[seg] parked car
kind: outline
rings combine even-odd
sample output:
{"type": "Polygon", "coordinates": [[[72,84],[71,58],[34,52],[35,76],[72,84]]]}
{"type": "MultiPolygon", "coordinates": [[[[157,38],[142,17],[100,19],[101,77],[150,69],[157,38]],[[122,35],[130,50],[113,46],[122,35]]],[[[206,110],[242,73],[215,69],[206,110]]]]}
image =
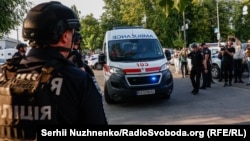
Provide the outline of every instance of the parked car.
{"type": "Polygon", "coordinates": [[[208,48],[211,50],[212,67],[211,68],[212,77],[216,79],[218,79],[220,77],[221,65],[221,61],[218,57],[219,51],[220,51],[220,47],[216,46],[212,46],[208,48]]]}
{"type": "Polygon", "coordinates": [[[95,54],[91,55],[88,59],[88,64],[92,69],[101,70],[102,70],[103,66],[102,64],[98,62],[98,60],[99,54],[95,54]]]}

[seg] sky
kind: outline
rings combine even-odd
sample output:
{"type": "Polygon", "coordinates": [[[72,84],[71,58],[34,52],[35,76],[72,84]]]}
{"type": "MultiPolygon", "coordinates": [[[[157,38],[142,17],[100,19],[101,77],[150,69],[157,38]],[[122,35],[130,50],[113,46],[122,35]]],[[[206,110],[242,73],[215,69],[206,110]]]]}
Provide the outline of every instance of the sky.
{"type": "MultiPolygon", "coordinates": [[[[77,9],[77,10],[81,12],[81,16],[85,16],[92,13],[95,18],[99,19],[103,11],[102,7],[103,9],[104,4],[103,0],[57,0],[58,1],[59,1],[63,4],[69,7],[73,6],[71,5],[76,5],[77,9]]],[[[21,32],[22,28],[21,24],[18,28],[18,30],[13,30],[12,29],[11,34],[7,35],[12,38],[17,39],[17,36],[20,41],[23,41],[21,32]]],[[[40,3],[45,2],[52,1],[50,0],[26,0],[34,3],[34,6],[40,3]]],[[[52,0],[55,1],[56,1],[56,0],[52,0]]]]}

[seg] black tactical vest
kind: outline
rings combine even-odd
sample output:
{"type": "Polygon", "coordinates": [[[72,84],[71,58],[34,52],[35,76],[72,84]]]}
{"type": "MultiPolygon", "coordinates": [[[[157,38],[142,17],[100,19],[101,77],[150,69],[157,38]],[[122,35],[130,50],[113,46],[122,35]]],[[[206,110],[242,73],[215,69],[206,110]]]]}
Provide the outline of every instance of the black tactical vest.
{"type": "Polygon", "coordinates": [[[36,134],[38,124],[56,124],[57,122],[56,116],[57,110],[57,103],[56,99],[57,95],[51,90],[50,81],[53,76],[61,66],[62,64],[55,60],[49,62],[44,65],[37,65],[33,67],[28,67],[28,68],[18,65],[18,60],[11,59],[7,61],[7,63],[1,66],[0,81],[0,138],[4,139],[23,140],[36,140],[36,134]]]}

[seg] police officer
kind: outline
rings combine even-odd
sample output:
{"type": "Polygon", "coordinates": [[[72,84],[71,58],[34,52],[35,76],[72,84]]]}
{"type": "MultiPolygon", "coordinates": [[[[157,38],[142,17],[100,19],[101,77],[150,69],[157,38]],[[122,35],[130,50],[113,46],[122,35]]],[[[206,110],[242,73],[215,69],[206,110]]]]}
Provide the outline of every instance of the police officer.
{"type": "Polygon", "coordinates": [[[81,52],[80,51],[80,45],[82,38],[81,34],[78,32],[76,32],[74,36],[74,42],[73,49],[68,57],[76,66],[84,71],[88,72],[91,76],[94,76],[94,72],[92,70],[83,60],[83,56],[81,52]]]}
{"type": "Polygon", "coordinates": [[[27,44],[23,43],[18,43],[16,47],[17,51],[18,50],[12,57],[25,57],[27,46],[27,44]]]}
{"type": "MultiPolygon", "coordinates": [[[[8,116],[1,116],[0,119],[1,131],[7,130],[10,132],[1,132],[1,137],[10,138],[13,140],[21,139],[23,140],[28,139],[30,140],[35,138],[36,125],[44,126],[51,125],[67,125],[71,126],[92,125],[108,125],[103,106],[102,94],[99,87],[93,80],[91,76],[77,67],[71,62],[67,58],[72,48],[74,33],[80,29],[80,23],[75,13],[69,8],[59,2],[51,1],[39,4],[32,8],[27,14],[26,18],[24,19],[22,33],[23,39],[29,41],[32,48],[30,50],[25,59],[22,59],[20,63],[21,69],[16,70],[18,74],[16,80],[21,83],[13,83],[18,85],[20,89],[15,89],[16,85],[11,86],[11,91],[1,91],[0,96],[0,106],[9,105],[8,116]],[[36,85],[35,80],[40,78],[33,74],[42,71],[43,73],[41,78],[42,85],[35,87],[35,91],[29,88],[36,85]],[[47,73],[55,69],[51,78],[47,81],[42,80],[50,76],[47,73]],[[34,93],[31,95],[25,95],[21,93],[34,93]],[[25,89],[19,86],[26,86],[25,89]],[[54,69],[50,70],[52,65],[54,69]],[[23,82],[19,80],[23,78],[23,82]],[[23,90],[28,90],[30,91],[21,91],[23,90]]],[[[0,84],[0,90],[6,90],[0,84]]]]}
{"type": "Polygon", "coordinates": [[[203,58],[203,67],[202,74],[203,82],[201,87],[199,88],[202,89],[206,89],[207,87],[211,87],[211,82],[212,78],[211,73],[211,50],[209,49],[208,48],[205,43],[201,43],[203,58]]]}
{"type": "Polygon", "coordinates": [[[198,94],[200,86],[200,82],[201,74],[203,66],[203,57],[201,52],[196,43],[192,43],[191,47],[192,49],[192,51],[188,54],[188,58],[192,59],[191,60],[192,68],[191,67],[190,77],[193,88],[193,90],[191,91],[194,95],[198,94]]]}
{"type": "Polygon", "coordinates": [[[233,57],[235,53],[235,48],[233,46],[233,42],[230,40],[228,40],[226,46],[220,50],[222,51],[223,63],[224,77],[225,80],[224,87],[229,85],[230,86],[232,85],[232,81],[233,69],[233,57]]]}

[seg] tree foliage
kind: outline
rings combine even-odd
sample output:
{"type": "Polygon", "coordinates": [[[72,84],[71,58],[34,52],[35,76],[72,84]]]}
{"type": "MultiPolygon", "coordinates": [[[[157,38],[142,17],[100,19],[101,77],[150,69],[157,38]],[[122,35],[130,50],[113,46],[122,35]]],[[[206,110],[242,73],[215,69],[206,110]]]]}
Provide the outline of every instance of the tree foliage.
{"type": "Polygon", "coordinates": [[[93,14],[91,14],[86,16],[81,19],[81,25],[82,27],[80,32],[83,37],[83,49],[88,49],[92,51],[94,51],[96,49],[101,48],[103,37],[102,30],[99,24],[98,20],[93,17],[93,14]]]}
{"type": "MultiPolygon", "coordinates": [[[[103,8],[105,12],[102,15],[100,19],[95,19],[92,14],[80,17],[81,13],[74,5],[71,7],[77,14],[81,21],[82,26],[81,31],[83,38],[82,44],[84,49],[94,50],[102,47],[103,38],[106,31],[111,29],[116,26],[142,26],[154,30],[163,46],[164,47],[181,47],[183,42],[183,32],[181,28],[183,25],[183,12],[184,10],[186,21],[188,24],[188,28],[186,32],[187,43],[198,42],[217,42],[217,34],[213,31],[218,27],[216,5],[217,0],[103,0],[105,4],[103,8]]],[[[242,2],[231,0],[223,1],[225,0],[218,0],[219,18],[219,23],[221,38],[225,41],[228,35],[235,35],[243,42],[250,38],[250,13],[245,15],[242,14],[242,10],[243,6],[248,6],[248,12],[250,8],[250,0],[242,0],[242,2]]],[[[24,15],[31,4],[23,0],[2,0],[0,6],[2,10],[0,13],[0,37],[9,33],[9,31],[15,28],[22,23],[24,15]]]]}
{"type": "Polygon", "coordinates": [[[26,0],[1,0],[0,5],[1,12],[0,13],[0,38],[10,33],[10,31],[16,29],[23,21],[25,15],[32,4],[31,2],[27,2],[26,0]]]}

